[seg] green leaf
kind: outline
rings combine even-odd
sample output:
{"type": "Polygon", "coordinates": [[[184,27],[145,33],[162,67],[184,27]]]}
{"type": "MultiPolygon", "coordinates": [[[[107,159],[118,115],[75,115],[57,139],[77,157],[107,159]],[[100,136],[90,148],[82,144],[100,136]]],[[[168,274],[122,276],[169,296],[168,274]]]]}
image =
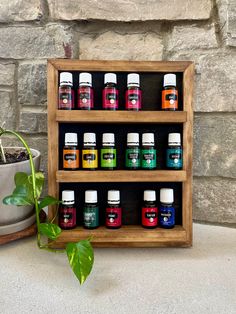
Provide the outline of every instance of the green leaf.
{"type": "Polygon", "coordinates": [[[40,223],[39,228],[40,233],[41,233],[46,236],[50,239],[52,240],[56,240],[61,233],[61,228],[57,225],[50,223],[40,223]]]}
{"type": "MultiPolygon", "coordinates": [[[[37,199],[39,198],[42,192],[42,190],[44,182],[44,176],[42,172],[37,172],[36,174],[35,172],[35,177],[36,193],[37,199]]],[[[30,186],[31,184],[32,190],[33,188],[32,179],[32,175],[30,175],[29,177],[28,175],[28,179],[30,186]]]]}
{"type": "Polygon", "coordinates": [[[93,248],[88,240],[82,240],[82,241],[75,243],[68,243],[66,247],[66,250],[68,258],[71,268],[81,284],[83,284],[90,273],[92,269],[94,261],[94,255],[93,248]]]}
{"type": "Polygon", "coordinates": [[[6,205],[25,206],[32,205],[33,205],[28,199],[23,196],[17,195],[16,194],[14,195],[15,194],[8,196],[3,199],[3,203],[6,205]]]}
{"type": "Polygon", "coordinates": [[[17,172],[15,175],[14,179],[15,183],[16,186],[20,186],[25,185],[28,183],[28,177],[27,173],[21,172],[17,172]]]}
{"type": "Polygon", "coordinates": [[[19,196],[23,197],[28,200],[28,201],[30,204],[34,204],[33,190],[33,186],[32,185],[29,181],[29,176],[25,173],[21,172],[17,172],[15,175],[14,179],[16,186],[12,194],[12,196],[19,196]]]}
{"type": "Polygon", "coordinates": [[[46,207],[47,206],[51,205],[58,204],[61,202],[55,198],[51,196],[47,196],[43,198],[39,204],[39,210],[41,210],[41,209],[46,207]]]}

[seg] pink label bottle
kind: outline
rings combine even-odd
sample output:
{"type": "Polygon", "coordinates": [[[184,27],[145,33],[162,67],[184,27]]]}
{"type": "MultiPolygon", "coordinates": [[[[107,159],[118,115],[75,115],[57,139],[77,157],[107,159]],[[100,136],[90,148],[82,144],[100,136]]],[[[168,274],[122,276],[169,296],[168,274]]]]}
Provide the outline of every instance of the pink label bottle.
{"type": "Polygon", "coordinates": [[[109,190],[108,193],[108,198],[106,210],[106,227],[112,229],[116,229],[121,227],[122,223],[122,210],[120,204],[120,191],[118,190],[109,190]]]}
{"type": "Polygon", "coordinates": [[[126,110],[132,110],[137,111],[141,110],[142,94],[142,92],[140,88],[140,79],[139,74],[135,73],[129,73],[127,77],[127,85],[125,106],[126,110]]]}

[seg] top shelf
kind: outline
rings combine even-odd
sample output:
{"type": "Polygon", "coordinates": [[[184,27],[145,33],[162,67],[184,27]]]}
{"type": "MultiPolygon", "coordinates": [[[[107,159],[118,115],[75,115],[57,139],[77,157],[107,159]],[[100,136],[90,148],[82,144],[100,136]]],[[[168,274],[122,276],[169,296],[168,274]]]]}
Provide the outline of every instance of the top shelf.
{"type": "Polygon", "coordinates": [[[76,122],[85,123],[143,123],[182,123],[187,121],[187,112],[183,111],[175,111],[177,112],[169,111],[138,111],[140,112],[132,111],[116,111],[94,110],[90,111],[76,110],[71,111],[63,110],[56,110],[56,122],[63,122],[72,123],[76,122]]]}

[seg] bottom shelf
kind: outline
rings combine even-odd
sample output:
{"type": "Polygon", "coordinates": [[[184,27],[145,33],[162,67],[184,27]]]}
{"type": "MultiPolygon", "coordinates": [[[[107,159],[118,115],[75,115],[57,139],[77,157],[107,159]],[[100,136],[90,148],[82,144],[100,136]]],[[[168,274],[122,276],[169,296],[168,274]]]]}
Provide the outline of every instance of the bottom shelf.
{"type": "Polygon", "coordinates": [[[82,227],[77,227],[76,229],[63,231],[60,237],[54,243],[54,247],[59,248],[65,247],[65,244],[69,242],[76,242],[80,240],[86,239],[92,236],[92,243],[94,247],[187,247],[191,246],[191,242],[187,241],[187,234],[183,227],[177,224],[173,229],[165,229],[161,228],[151,229],[146,229],[139,225],[126,225],[119,229],[107,229],[106,227],[102,226],[96,229],[90,230],[85,229],[82,227]]]}

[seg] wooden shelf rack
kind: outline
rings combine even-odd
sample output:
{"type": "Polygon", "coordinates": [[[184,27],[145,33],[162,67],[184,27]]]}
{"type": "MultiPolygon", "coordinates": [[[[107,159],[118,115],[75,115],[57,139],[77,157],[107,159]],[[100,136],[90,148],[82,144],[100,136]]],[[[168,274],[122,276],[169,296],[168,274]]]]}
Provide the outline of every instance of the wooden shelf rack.
{"type": "MultiPolygon", "coordinates": [[[[145,189],[146,184],[177,184],[181,192],[178,196],[180,207],[178,224],[172,229],[155,228],[151,230],[143,228],[136,223],[123,225],[119,230],[111,230],[102,226],[94,230],[87,230],[80,226],[75,229],[64,231],[55,243],[55,247],[64,247],[66,243],[83,239],[93,236],[93,245],[97,247],[184,247],[192,246],[192,133],[193,115],[192,104],[194,69],[193,62],[168,62],[154,61],[150,62],[128,61],[89,61],[58,59],[50,59],[48,63],[48,172],[49,194],[60,198],[61,186],[73,185],[82,187],[91,184],[101,185],[117,184],[121,187],[127,183],[136,187],[145,189]],[[183,145],[183,170],[176,171],[159,169],[152,171],[139,170],[135,171],[127,171],[122,168],[112,171],[86,171],[82,170],[74,171],[62,171],[60,161],[62,136],[61,131],[65,132],[65,128],[77,128],[83,130],[90,127],[103,130],[111,125],[121,129],[134,127],[137,132],[138,127],[145,130],[149,127],[159,132],[163,127],[165,132],[176,128],[181,130],[183,145]],[[57,109],[58,97],[58,79],[60,71],[69,71],[75,74],[86,71],[92,73],[98,83],[96,89],[101,91],[101,78],[105,72],[116,72],[124,82],[127,73],[136,72],[141,73],[141,85],[144,81],[144,110],[139,112],[132,112],[123,110],[113,111],[94,110],[90,111],[75,110],[69,111],[57,109]],[[160,92],[162,88],[162,81],[164,73],[176,73],[180,97],[180,110],[175,112],[165,112],[160,110],[160,92]],[[149,97],[148,91],[150,85],[150,93],[155,95],[149,97]]],[[[52,205],[49,209],[49,219],[53,217],[56,209],[52,205]]],[[[100,107],[100,99],[98,94],[97,101],[100,107]]]]}

